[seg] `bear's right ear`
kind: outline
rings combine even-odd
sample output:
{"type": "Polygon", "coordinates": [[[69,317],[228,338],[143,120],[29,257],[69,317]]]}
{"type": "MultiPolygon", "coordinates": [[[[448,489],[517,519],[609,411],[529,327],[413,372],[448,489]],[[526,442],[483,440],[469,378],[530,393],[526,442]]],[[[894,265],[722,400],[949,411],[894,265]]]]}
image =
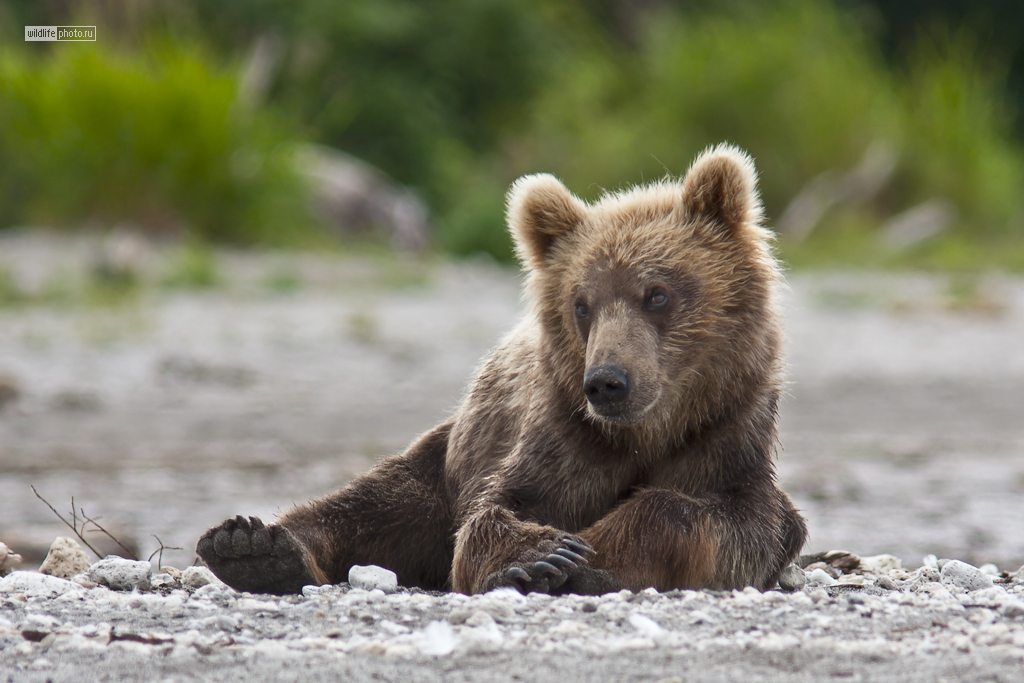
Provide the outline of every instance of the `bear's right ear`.
{"type": "Polygon", "coordinates": [[[586,210],[586,205],[572,194],[558,179],[548,174],[537,174],[522,177],[514,183],[507,196],[507,217],[509,228],[515,242],[518,256],[525,266],[534,270],[543,268],[556,240],[574,230],[582,223],[586,210]]]}
{"type": "Polygon", "coordinates": [[[705,219],[726,235],[732,235],[737,227],[743,225],[759,225],[762,218],[762,209],[756,186],[757,174],[750,156],[738,148],[728,144],[720,144],[701,153],[691,166],[684,179],[684,203],[691,219],[705,219]]]}

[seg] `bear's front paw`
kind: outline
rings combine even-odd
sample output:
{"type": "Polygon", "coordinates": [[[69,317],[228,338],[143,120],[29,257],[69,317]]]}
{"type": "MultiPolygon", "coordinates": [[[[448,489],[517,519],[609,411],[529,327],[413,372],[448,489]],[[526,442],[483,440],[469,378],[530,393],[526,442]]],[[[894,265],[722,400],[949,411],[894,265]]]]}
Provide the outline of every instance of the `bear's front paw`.
{"type": "Polygon", "coordinates": [[[265,525],[259,518],[236,516],[207,531],[198,541],[196,551],[199,556],[214,573],[229,586],[241,591],[281,594],[300,593],[303,586],[315,582],[304,561],[305,551],[299,542],[287,528],[279,525],[265,525]]]}
{"type": "Polygon", "coordinates": [[[586,565],[595,552],[582,538],[569,535],[563,535],[553,541],[549,541],[540,552],[545,553],[538,559],[527,562],[518,562],[502,570],[493,573],[484,580],[484,591],[500,587],[513,587],[525,594],[531,592],[555,593],[576,591],[563,589],[569,588],[574,576],[589,573],[586,565]]]}

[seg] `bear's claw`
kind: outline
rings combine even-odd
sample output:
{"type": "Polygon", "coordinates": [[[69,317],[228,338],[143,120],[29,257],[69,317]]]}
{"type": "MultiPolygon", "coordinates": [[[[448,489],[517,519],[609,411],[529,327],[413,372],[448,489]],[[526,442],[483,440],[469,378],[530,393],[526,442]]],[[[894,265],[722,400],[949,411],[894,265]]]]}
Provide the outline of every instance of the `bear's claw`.
{"type": "Polygon", "coordinates": [[[555,593],[573,576],[581,572],[588,563],[588,558],[594,555],[595,551],[581,539],[573,537],[562,537],[557,540],[558,546],[549,553],[531,562],[511,566],[486,583],[492,587],[499,585],[511,586],[523,593],[536,592],[555,593]]]}
{"type": "Polygon", "coordinates": [[[293,534],[285,527],[278,525],[265,525],[259,518],[236,516],[207,531],[198,541],[196,551],[205,564],[227,585],[242,591],[283,594],[300,592],[303,586],[315,582],[304,562],[305,551],[293,534]]]}
{"type": "Polygon", "coordinates": [[[590,545],[581,539],[571,538],[564,538],[561,543],[567,547],[558,549],[554,552],[571,552],[574,557],[584,556],[586,558],[591,558],[597,553],[590,545]]]}

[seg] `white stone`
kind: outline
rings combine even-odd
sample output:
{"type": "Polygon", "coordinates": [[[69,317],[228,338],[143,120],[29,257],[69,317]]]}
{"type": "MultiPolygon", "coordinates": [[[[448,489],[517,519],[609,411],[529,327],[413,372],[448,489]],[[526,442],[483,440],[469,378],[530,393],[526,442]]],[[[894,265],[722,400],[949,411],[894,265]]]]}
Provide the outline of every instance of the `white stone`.
{"type": "Polygon", "coordinates": [[[1024,617],[1024,601],[1013,599],[1004,604],[1000,610],[1000,613],[1007,618],[1011,618],[1024,617]]]}
{"type": "Polygon", "coordinates": [[[209,568],[202,566],[190,566],[181,572],[180,579],[181,584],[187,588],[191,588],[196,589],[208,585],[214,585],[223,587],[225,584],[217,578],[209,568]]]}
{"type": "Polygon", "coordinates": [[[73,539],[66,537],[57,537],[51,545],[44,561],[39,568],[39,573],[69,579],[88,570],[90,566],[90,560],[80,545],[73,539]]]}
{"type": "Polygon", "coordinates": [[[992,563],[988,563],[979,567],[979,570],[984,573],[993,576],[998,576],[1000,572],[997,565],[992,563]]]}
{"type": "Polygon", "coordinates": [[[916,590],[919,593],[926,594],[933,598],[949,601],[955,600],[953,594],[944,586],[940,583],[934,582],[927,582],[919,586],[916,590]]]}
{"type": "Polygon", "coordinates": [[[115,556],[109,556],[93,564],[88,571],[89,579],[101,585],[105,585],[115,590],[149,589],[150,585],[150,577],[152,573],[152,566],[149,562],[129,560],[115,556]]]}
{"type": "Polygon", "coordinates": [[[15,566],[19,565],[22,561],[22,557],[12,552],[4,543],[0,542],[0,577],[6,576],[12,571],[15,566]]]}
{"type": "Polygon", "coordinates": [[[68,580],[33,572],[15,571],[0,580],[0,593],[23,593],[31,597],[42,596],[52,596],[61,595],[70,591],[79,591],[84,590],[81,586],[68,580]]]}
{"type": "Polygon", "coordinates": [[[817,568],[808,574],[807,578],[810,585],[829,586],[835,584],[836,580],[821,568],[817,568]]]}
{"type": "Polygon", "coordinates": [[[178,586],[178,581],[173,576],[168,573],[159,573],[153,575],[150,580],[152,588],[170,587],[174,587],[178,586]]]}
{"type": "Polygon", "coordinates": [[[883,554],[874,556],[864,557],[860,558],[860,569],[863,571],[878,574],[883,574],[893,570],[897,570],[902,569],[902,563],[900,559],[892,555],[883,554]]]}
{"type": "Polygon", "coordinates": [[[969,591],[989,588],[994,585],[990,576],[982,572],[978,568],[958,560],[949,560],[944,565],[940,574],[942,583],[955,585],[969,591]]]}
{"type": "Polygon", "coordinates": [[[355,565],[350,568],[348,579],[351,586],[370,591],[377,589],[389,594],[396,591],[398,586],[397,575],[389,570],[373,565],[365,566],[355,565]]]}
{"type": "Polygon", "coordinates": [[[837,585],[865,586],[865,577],[862,575],[842,575],[837,581],[837,585]]]}

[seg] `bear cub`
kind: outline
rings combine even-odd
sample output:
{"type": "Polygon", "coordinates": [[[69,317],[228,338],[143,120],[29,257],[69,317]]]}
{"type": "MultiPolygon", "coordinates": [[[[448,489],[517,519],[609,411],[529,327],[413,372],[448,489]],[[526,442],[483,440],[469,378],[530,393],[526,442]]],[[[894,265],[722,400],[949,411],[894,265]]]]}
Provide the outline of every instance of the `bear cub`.
{"type": "Polygon", "coordinates": [[[504,585],[525,592],[598,594],[619,589],[771,588],[804,544],[807,525],[775,481],[776,418],[781,387],[780,326],[773,293],[779,273],[763,223],[752,160],[737,148],[722,144],[699,155],[681,183],[670,179],[608,195],[589,205],[550,175],[523,176],[510,190],[506,217],[527,278],[528,314],[486,361],[456,413],[399,455],[388,459],[335,493],[289,510],[274,523],[238,516],[207,531],[198,542],[197,553],[218,577],[238,590],[281,594],[300,592],[304,585],[343,582],[353,564],[376,564],[394,571],[403,585],[478,594],[504,585]]]}

